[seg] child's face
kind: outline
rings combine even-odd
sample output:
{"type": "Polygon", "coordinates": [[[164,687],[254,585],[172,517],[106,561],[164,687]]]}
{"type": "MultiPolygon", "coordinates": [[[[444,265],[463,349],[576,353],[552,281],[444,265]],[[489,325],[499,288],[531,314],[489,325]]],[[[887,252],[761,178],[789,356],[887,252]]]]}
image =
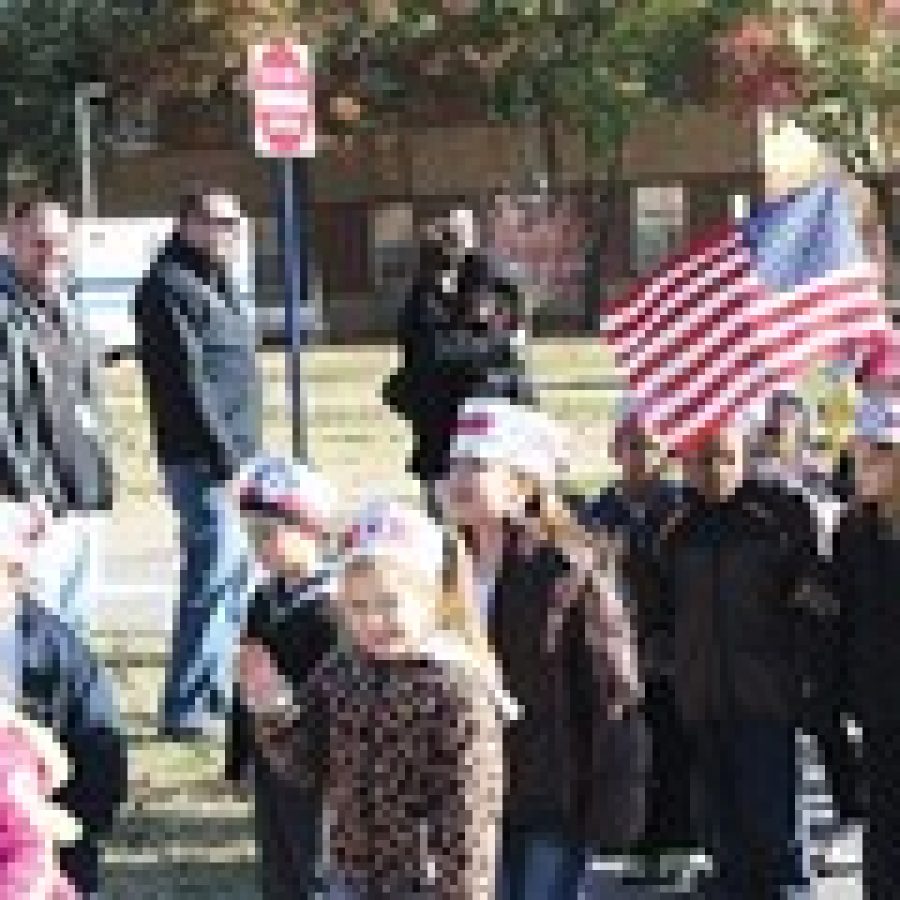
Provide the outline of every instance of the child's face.
{"type": "Polygon", "coordinates": [[[424,579],[397,563],[380,560],[376,561],[360,560],[349,565],[342,578],[339,590],[339,603],[354,641],[366,652],[376,656],[394,656],[408,654],[420,646],[434,628],[434,587],[429,588],[424,579]]]}

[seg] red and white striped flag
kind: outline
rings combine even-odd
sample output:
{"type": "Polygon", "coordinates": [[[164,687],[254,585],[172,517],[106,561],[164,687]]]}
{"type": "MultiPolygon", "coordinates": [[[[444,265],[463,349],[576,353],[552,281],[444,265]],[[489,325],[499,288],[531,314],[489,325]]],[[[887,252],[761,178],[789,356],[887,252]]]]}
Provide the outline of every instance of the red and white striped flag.
{"type": "Polygon", "coordinates": [[[775,203],[763,205],[745,220],[705,236],[638,284],[602,326],[602,335],[611,343],[626,374],[627,387],[648,431],[659,438],[672,452],[684,452],[778,390],[795,383],[811,361],[830,355],[848,338],[863,338],[886,327],[878,270],[865,256],[844,194],[832,183],[819,183],[775,203]]]}

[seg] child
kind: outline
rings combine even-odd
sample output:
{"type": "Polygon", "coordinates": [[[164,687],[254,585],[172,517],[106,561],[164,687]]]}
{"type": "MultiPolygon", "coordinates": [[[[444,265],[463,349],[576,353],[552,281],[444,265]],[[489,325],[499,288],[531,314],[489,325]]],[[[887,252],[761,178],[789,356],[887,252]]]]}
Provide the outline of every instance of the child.
{"type": "Polygon", "coordinates": [[[496,401],[470,401],[463,409],[452,448],[450,472],[439,490],[446,517],[457,525],[472,555],[480,607],[509,692],[521,703],[525,714],[510,727],[506,743],[507,790],[504,804],[503,897],[509,900],[576,900],[588,848],[618,851],[637,836],[642,814],[643,734],[636,710],[639,692],[629,620],[618,593],[611,547],[589,539],[559,497],[558,482],[566,451],[559,430],[544,414],[496,401]]]}
{"type": "MultiPolygon", "coordinates": [[[[285,694],[293,684],[303,684],[318,662],[334,648],[335,629],[322,588],[322,569],[337,504],[334,490],[325,479],[303,467],[275,459],[262,459],[250,464],[238,480],[240,510],[249,541],[261,569],[262,582],[251,603],[239,655],[258,653],[269,659],[277,680],[273,689],[285,694]]],[[[229,767],[231,776],[237,780],[250,762],[254,773],[256,830],[260,848],[263,896],[269,900],[301,900],[314,898],[322,821],[323,800],[320,790],[307,790],[271,767],[261,753],[248,715],[238,698],[234,719],[234,728],[229,767]]]]}
{"type": "MultiPolygon", "coordinates": [[[[505,701],[492,668],[478,649],[437,628],[446,577],[443,534],[420,512],[396,503],[373,500],[354,516],[345,541],[346,552],[335,581],[336,600],[347,634],[347,646],[324,660],[303,688],[295,690],[293,719],[297,726],[271,734],[270,752],[284,769],[326,785],[332,824],[330,837],[329,900],[493,900],[494,857],[502,787],[501,720],[505,701]]],[[[244,658],[247,684],[254,684],[253,707],[258,717],[277,726],[284,713],[273,700],[264,660],[244,658]]]]}

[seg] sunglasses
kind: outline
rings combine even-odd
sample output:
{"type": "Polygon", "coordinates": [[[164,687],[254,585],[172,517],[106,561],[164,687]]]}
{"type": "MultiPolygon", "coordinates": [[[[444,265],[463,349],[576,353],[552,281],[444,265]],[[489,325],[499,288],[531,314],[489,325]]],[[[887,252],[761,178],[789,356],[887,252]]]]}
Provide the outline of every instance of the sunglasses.
{"type": "Polygon", "coordinates": [[[207,225],[211,230],[219,232],[226,232],[232,234],[237,234],[240,228],[241,220],[236,217],[221,217],[205,216],[204,219],[207,225]]]}

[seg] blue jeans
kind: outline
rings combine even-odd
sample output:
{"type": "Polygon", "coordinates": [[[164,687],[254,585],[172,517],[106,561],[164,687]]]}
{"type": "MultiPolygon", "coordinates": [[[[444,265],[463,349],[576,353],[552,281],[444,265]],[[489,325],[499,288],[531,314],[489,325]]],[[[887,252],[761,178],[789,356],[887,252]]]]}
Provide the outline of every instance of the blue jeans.
{"type": "Polygon", "coordinates": [[[179,543],[181,550],[180,594],[178,608],[173,620],[172,650],[165,681],[162,715],[163,728],[171,732],[202,730],[214,719],[228,716],[232,692],[234,652],[246,611],[250,587],[250,565],[237,511],[224,483],[213,480],[202,467],[191,465],[171,465],[164,472],[170,498],[179,522],[179,543]]]}
{"type": "Polygon", "coordinates": [[[708,881],[702,896],[716,900],[750,897],[760,900],[808,897],[808,873],[801,845],[801,831],[797,800],[798,764],[796,729],[781,723],[742,721],[716,732],[706,731],[697,742],[697,758],[700,768],[700,809],[707,845],[714,858],[715,873],[708,881]]]}
{"type": "Polygon", "coordinates": [[[584,848],[570,842],[559,836],[528,831],[522,832],[512,830],[504,833],[501,868],[501,900],[577,900],[586,862],[586,852],[584,848]]]}
{"type": "MultiPolygon", "coordinates": [[[[371,900],[366,896],[366,892],[357,888],[338,875],[327,879],[323,900],[371,900]]],[[[428,895],[424,895],[420,892],[409,894],[404,892],[401,896],[392,895],[390,900],[428,900],[428,895]]]]}

